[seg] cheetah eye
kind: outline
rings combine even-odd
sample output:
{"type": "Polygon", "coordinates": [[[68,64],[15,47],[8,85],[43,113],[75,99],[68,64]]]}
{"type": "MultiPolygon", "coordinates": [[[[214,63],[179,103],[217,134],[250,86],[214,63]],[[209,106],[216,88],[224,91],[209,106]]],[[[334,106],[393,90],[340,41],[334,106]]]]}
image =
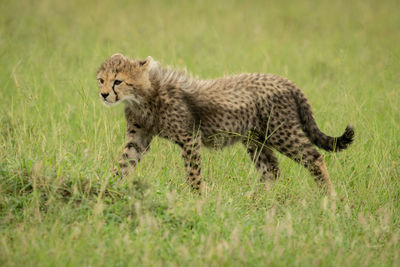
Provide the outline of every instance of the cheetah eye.
{"type": "Polygon", "coordinates": [[[101,78],[100,78],[97,80],[101,83],[99,84],[103,84],[104,82],[105,81],[101,78]]]}
{"type": "Polygon", "coordinates": [[[117,86],[123,82],[120,80],[114,80],[114,86],[117,86]]]}

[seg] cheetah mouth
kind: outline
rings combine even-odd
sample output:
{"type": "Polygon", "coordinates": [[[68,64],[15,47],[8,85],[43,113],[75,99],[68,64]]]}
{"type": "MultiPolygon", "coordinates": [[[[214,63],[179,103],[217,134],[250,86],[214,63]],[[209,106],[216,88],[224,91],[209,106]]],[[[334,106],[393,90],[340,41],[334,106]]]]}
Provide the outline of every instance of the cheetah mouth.
{"type": "Polygon", "coordinates": [[[120,101],[115,102],[111,102],[107,100],[103,99],[102,101],[104,105],[110,107],[108,106],[113,106],[118,104],[119,102],[120,101]]]}
{"type": "Polygon", "coordinates": [[[114,106],[122,102],[127,103],[133,105],[140,105],[140,100],[133,96],[126,96],[121,99],[119,99],[114,102],[112,102],[106,99],[102,98],[101,99],[104,105],[109,107],[110,106],[114,106]]]}

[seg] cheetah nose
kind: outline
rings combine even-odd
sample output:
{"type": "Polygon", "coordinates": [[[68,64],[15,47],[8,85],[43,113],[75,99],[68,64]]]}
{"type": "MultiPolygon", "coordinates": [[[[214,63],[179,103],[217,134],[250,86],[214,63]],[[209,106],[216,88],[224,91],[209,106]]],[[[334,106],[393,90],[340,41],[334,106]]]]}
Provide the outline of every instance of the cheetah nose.
{"type": "Polygon", "coordinates": [[[105,100],[109,95],[109,93],[101,93],[101,95],[105,100]]]}

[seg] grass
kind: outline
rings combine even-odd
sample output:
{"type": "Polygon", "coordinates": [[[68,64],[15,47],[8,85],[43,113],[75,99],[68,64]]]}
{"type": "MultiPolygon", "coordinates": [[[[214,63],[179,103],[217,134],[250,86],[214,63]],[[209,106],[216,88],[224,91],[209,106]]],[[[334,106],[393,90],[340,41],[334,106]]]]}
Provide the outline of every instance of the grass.
{"type": "Polygon", "coordinates": [[[0,2],[0,178],[0,265],[7,266],[90,266],[151,265],[229,266],[246,265],[399,266],[400,238],[400,99],[399,95],[400,73],[399,1],[227,1],[196,1],[176,3],[172,1],[37,1],[25,0],[0,2]],[[106,58],[117,51],[136,58],[150,55],[158,61],[187,69],[205,79],[239,72],[267,72],[286,76],[302,87],[312,104],[318,125],[327,134],[340,135],[348,122],[356,128],[356,142],[345,152],[326,155],[328,169],[339,197],[337,201],[332,201],[319,194],[311,177],[302,167],[280,156],[282,176],[270,192],[265,192],[258,182],[257,173],[243,147],[237,145],[218,152],[203,149],[203,172],[208,191],[201,198],[191,193],[185,182],[183,165],[178,147],[167,141],[156,138],[149,153],[130,176],[120,181],[113,180],[111,170],[123,148],[125,124],[122,107],[106,108],[100,103],[95,78],[96,68],[106,58]]]}

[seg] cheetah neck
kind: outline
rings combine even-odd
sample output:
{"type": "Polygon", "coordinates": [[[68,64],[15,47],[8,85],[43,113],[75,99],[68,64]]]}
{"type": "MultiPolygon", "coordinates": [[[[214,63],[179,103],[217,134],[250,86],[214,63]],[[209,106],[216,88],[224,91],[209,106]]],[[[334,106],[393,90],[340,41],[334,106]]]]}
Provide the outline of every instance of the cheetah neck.
{"type": "Polygon", "coordinates": [[[162,66],[158,63],[154,63],[150,71],[149,76],[152,84],[156,84],[158,88],[178,87],[184,90],[196,90],[200,88],[205,86],[211,82],[209,81],[201,80],[195,77],[190,74],[184,69],[175,69],[169,66],[165,67],[162,66]]]}

